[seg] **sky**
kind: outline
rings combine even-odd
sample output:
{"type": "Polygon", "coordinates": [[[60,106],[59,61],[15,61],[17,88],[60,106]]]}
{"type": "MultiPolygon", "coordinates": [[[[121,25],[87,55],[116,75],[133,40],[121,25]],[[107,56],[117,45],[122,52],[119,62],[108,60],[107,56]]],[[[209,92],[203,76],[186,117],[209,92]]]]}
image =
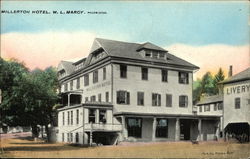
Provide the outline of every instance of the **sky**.
{"type": "Polygon", "coordinates": [[[171,53],[188,61],[200,67],[200,68],[195,74],[195,79],[201,77],[205,72],[210,71],[215,74],[221,66],[226,74],[230,65],[233,65],[233,75],[244,70],[250,66],[249,25],[250,24],[249,13],[250,8],[248,1],[228,2],[219,1],[201,2],[192,1],[188,2],[172,1],[83,1],[1,1],[1,57],[6,59],[15,58],[25,63],[29,69],[39,68],[43,69],[49,66],[57,66],[61,60],[76,60],[87,56],[94,39],[98,37],[108,39],[139,43],[150,42],[166,49],[171,53]],[[82,11],[86,14],[60,14],[60,11],[82,11]],[[16,13],[6,13],[6,11],[25,10],[30,11],[30,14],[16,13]],[[32,11],[45,10],[51,14],[33,14],[32,11]],[[107,14],[91,14],[87,12],[101,12],[107,14]],[[59,14],[52,14],[56,10],[59,14]]]}

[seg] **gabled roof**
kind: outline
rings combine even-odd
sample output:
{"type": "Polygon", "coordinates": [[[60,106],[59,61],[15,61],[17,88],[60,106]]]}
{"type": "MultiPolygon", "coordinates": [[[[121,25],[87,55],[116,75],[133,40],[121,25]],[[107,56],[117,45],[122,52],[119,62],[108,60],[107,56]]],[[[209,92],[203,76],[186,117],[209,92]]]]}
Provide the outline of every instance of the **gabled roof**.
{"type": "Polygon", "coordinates": [[[147,42],[145,43],[140,45],[137,50],[138,51],[142,49],[146,49],[155,50],[167,52],[167,51],[160,47],[153,44],[149,42],[147,42]]]}
{"type": "Polygon", "coordinates": [[[74,67],[73,62],[65,61],[61,61],[58,67],[58,71],[61,71],[59,70],[64,69],[68,75],[74,72],[75,68],[75,65],[74,67]]]}
{"type": "Polygon", "coordinates": [[[76,65],[81,63],[85,63],[85,62],[87,58],[83,58],[73,63],[73,65],[76,65]]]}
{"type": "Polygon", "coordinates": [[[218,102],[222,102],[223,100],[223,96],[221,95],[213,95],[215,96],[211,96],[203,97],[197,104],[197,106],[201,105],[214,103],[218,102]]]}
{"type": "Polygon", "coordinates": [[[219,82],[224,84],[236,82],[247,80],[250,80],[250,67],[245,70],[231,77],[230,77],[227,79],[221,82],[219,82]]]}
{"type": "Polygon", "coordinates": [[[88,65],[88,61],[90,61],[93,52],[101,48],[108,54],[108,56],[118,57],[125,58],[135,59],[147,61],[160,62],[168,64],[178,65],[190,67],[193,69],[197,69],[200,68],[188,62],[169,53],[164,49],[151,43],[146,43],[142,44],[125,42],[110,40],[98,38],[96,38],[93,44],[90,55],[86,61],[86,66],[88,65]],[[143,48],[149,48],[151,49],[165,51],[167,55],[167,59],[162,59],[146,58],[141,55],[137,50],[143,48]]]}

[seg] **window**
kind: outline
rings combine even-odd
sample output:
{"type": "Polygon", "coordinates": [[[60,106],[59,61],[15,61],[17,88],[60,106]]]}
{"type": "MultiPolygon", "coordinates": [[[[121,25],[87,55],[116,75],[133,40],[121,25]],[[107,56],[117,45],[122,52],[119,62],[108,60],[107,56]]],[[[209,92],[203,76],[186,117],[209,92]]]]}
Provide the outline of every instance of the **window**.
{"type": "Polygon", "coordinates": [[[95,123],[95,116],[96,110],[94,109],[89,109],[89,123],[95,123]]]}
{"type": "Polygon", "coordinates": [[[74,80],[70,81],[70,90],[73,90],[73,81],[74,80]]]}
{"type": "Polygon", "coordinates": [[[64,86],[64,91],[68,91],[67,83],[65,83],[64,86]]]}
{"type": "Polygon", "coordinates": [[[70,142],[70,137],[68,132],[67,135],[67,142],[70,142]]]}
{"type": "Polygon", "coordinates": [[[85,97],[85,102],[88,102],[88,97],[85,97]]]}
{"type": "Polygon", "coordinates": [[[130,93],[126,91],[117,91],[117,104],[130,104],[130,93]]]}
{"type": "Polygon", "coordinates": [[[151,51],[147,50],[145,50],[145,57],[151,57],[151,51]]]}
{"type": "Polygon", "coordinates": [[[250,104],[250,99],[247,99],[247,104],[250,104]]]}
{"type": "Polygon", "coordinates": [[[159,58],[165,58],[165,53],[163,52],[159,52],[159,58]]]}
{"type": "Polygon", "coordinates": [[[106,92],[105,96],[106,94],[106,102],[109,102],[109,92],[106,92]]]}
{"type": "Polygon", "coordinates": [[[179,83],[184,84],[188,84],[189,82],[189,77],[187,72],[179,72],[179,83]]]}
{"type": "Polygon", "coordinates": [[[96,100],[96,96],[91,96],[90,99],[91,102],[95,102],[96,100]]]}
{"type": "Polygon", "coordinates": [[[214,111],[217,111],[218,108],[216,107],[218,106],[217,103],[214,103],[214,111]]]}
{"type": "Polygon", "coordinates": [[[65,113],[63,112],[62,114],[63,118],[62,122],[64,126],[65,124],[65,113]]]}
{"type": "Polygon", "coordinates": [[[204,105],[204,112],[206,112],[210,111],[210,105],[208,104],[206,105],[204,105]]]}
{"type": "Polygon", "coordinates": [[[64,142],[64,133],[62,133],[62,142],[64,142]]]}
{"type": "Polygon", "coordinates": [[[84,75],[84,86],[88,86],[89,84],[89,74],[85,74],[87,75],[84,75]]]}
{"type": "Polygon", "coordinates": [[[157,119],[156,132],[156,137],[164,137],[164,138],[168,137],[168,123],[167,119],[157,119]]]}
{"type": "Polygon", "coordinates": [[[106,67],[104,67],[103,70],[103,80],[106,80],[106,67]]]}
{"type": "Polygon", "coordinates": [[[70,133],[70,142],[73,142],[73,133],[70,133]]]}
{"type": "Polygon", "coordinates": [[[223,103],[221,102],[219,103],[218,104],[218,110],[222,110],[223,108],[223,103]]]}
{"type": "Polygon", "coordinates": [[[240,103],[241,105],[240,101],[240,98],[238,97],[239,98],[235,98],[235,109],[240,109],[240,103]]]}
{"type": "Polygon", "coordinates": [[[142,130],[142,119],[140,118],[127,118],[127,124],[128,136],[131,137],[129,136],[134,137],[141,138],[142,130]]]}
{"type": "Polygon", "coordinates": [[[158,58],[158,52],[152,52],[153,57],[152,55],[153,58],[158,58]]]}
{"type": "Polygon", "coordinates": [[[166,69],[162,69],[164,70],[161,70],[162,78],[162,82],[167,82],[168,80],[168,71],[166,69]]]}
{"type": "Polygon", "coordinates": [[[161,95],[156,93],[152,93],[152,106],[161,106],[161,95]]]}
{"type": "Polygon", "coordinates": [[[202,106],[199,106],[199,112],[202,112],[202,106]]]}
{"type": "Polygon", "coordinates": [[[93,72],[93,83],[97,83],[98,81],[98,70],[97,70],[93,72]]]}
{"type": "Polygon", "coordinates": [[[187,107],[188,105],[188,96],[184,95],[180,95],[182,96],[179,96],[179,107],[187,107]]]}
{"type": "Polygon", "coordinates": [[[120,65],[120,77],[123,78],[127,78],[127,66],[125,65],[120,65]]]}
{"type": "Polygon", "coordinates": [[[148,80],[148,68],[141,68],[142,74],[142,80],[148,80]]]}
{"type": "Polygon", "coordinates": [[[77,108],[76,113],[76,124],[79,124],[79,110],[77,108]]]}
{"type": "Polygon", "coordinates": [[[143,106],[144,104],[144,92],[137,92],[137,104],[143,106]]]}
{"type": "Polygon", "coordinates": [[[77,82],[76,87],[78,90],[80,87],[80,78],[77,78],[77,82]]]}
{"type": "Polygon", "coordinates": [[[98,102],[101,102],[101,94],[98,94],[98,102]]]}
{"type": "Polygon", "coordinates": [[[172,94],[166,94],[166,106],[168,107],[172,107],[172,94]]]}
{"type": "Polygon", "coordinates": [[[67,112],[68,118],[68,122],[67,122],[69,126],[70,124],[70,112],[69,111],[67,112]]]}
{"type": "Polygon", "coordinates": [[[75,135],[75,142],[78,143],[79,141],[79,135],[78,131],[75,135]]]}
{"type": "Polygon", "coordinates": [[[106,110],[100,109],[99,115],[99,119],[101,123],[106,123],[106,110]]]}
{"type": "Polygon", "coordinates": [[[71,125],[73,125],[73,111],[71,111],[71,125]]]}

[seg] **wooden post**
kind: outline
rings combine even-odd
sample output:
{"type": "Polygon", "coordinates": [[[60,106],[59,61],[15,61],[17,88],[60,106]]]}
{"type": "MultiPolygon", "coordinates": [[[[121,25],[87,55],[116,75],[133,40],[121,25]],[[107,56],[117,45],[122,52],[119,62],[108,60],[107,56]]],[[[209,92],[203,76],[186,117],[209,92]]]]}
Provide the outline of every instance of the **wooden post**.
{"type": "Polygon", "coordinates": [[[198,141],[201,141],[201,128],[202,120],[200,119],[198,119],[198,141]]]}
{"type": "Polygon", "coordinates": [[[93,140],[93,136],[92,131],[93,127],[93,123],[91,121],[90,125],[91,123],[90,134],[90,146],[92,146],[93,140]]]}
{"type": "Polygon", "coordinates": [[[175,133],[175,141],[179,141],[180,139],[180,119],[178,118],[176,118],[176,122],[175,133]]]}
{"type": "Polygon", "coordinates": [[[153,121],[152,130],[152,141],[155,141],[156,133],[156,126],[157,124],[156,117],[153,117],[153,121]]]}

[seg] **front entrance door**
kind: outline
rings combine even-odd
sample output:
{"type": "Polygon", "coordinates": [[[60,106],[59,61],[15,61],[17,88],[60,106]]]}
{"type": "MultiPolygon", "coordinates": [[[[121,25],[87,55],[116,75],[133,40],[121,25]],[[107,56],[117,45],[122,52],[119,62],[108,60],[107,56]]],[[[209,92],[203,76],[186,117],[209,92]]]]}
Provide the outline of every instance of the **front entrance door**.
{"type": "Polygon", "coordinates": [[[190,134],[191,120],[185,119],[181,119],[180,122],[180,136],[181,134],[180,139],[183,140],[190,140],[190,134]]]}
{"type": "Polygon", "coordinates": [[[127,118],[126,124],[127,122],[128,137],[132,137],[141,138],[142,134],[142,119],[140,118],[127,118]]]}

